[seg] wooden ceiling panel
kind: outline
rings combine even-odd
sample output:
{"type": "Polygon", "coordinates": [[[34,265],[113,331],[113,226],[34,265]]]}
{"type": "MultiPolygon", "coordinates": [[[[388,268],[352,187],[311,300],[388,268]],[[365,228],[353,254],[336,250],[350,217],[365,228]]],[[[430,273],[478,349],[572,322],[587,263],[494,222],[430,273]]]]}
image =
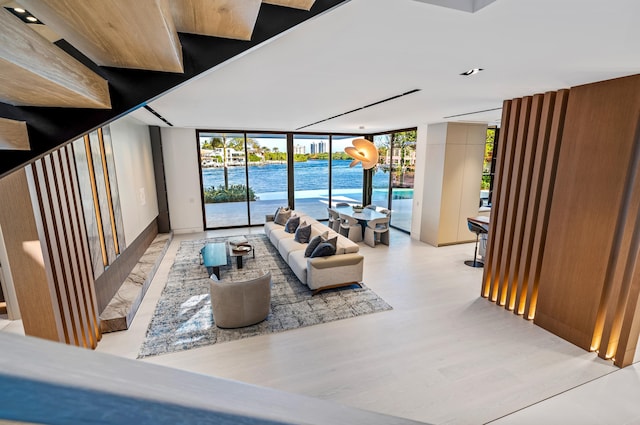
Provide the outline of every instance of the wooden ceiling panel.
{"type": "Polygon", "coordinates": [[[166,0],[122,0],[100,1],[72,0],[43,1],[39,0],[18,0],[21,5],[98,65],[105,66],[172,72],[183,72],[181,47],[166,0]]]}
{"type": "Polygon", "coordinates": [[[0,118],[0,150],[30,150],[30,146],[29,141],[26,122],[11,120],[3,118],[0,118]]]}
{"type": "Polygon", "coordinates": [[[107,81],[102,78],[31,29],[18,18],[2,8],[0,12],[0,101],[17,106],[38,106],[100,108],[111,108],[107,81]]]}
{"type": "Polygon", "coordinates": [[[250,40],[261,4],[261,0],[170,0],[170,6],[176,29],[181,32],[243,40],[250,40]]]}
{"type": "Polygon", "coordinates": [[[306,10],[310,10],[316,0],[263,0],[263,3],[282,6],[299,9],[306,10]]]}

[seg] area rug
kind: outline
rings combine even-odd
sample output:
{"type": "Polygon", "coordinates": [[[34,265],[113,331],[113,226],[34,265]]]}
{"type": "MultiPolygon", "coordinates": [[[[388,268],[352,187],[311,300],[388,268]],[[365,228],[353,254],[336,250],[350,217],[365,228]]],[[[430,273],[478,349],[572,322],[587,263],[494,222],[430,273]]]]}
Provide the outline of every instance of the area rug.
{"type": "Polygon", "coordinates": [[[247,240],[255,247],[255,259],[250,255],[244,257],[244,268],[238,269],[235,261],[228,260],[227,265],[219,267],[222,280],[239,280],[263,270],[271,270],[272,282],[271,311],[266,320],[256,325],[235,329],[218,329],[213,320],[210,299],[210,280],[205,267],[200,264],[199,252],[206,242],[224,242],[227,238],[217,238],[182,242],[168,276],[168,280],[157,305],[138,356],[141,358],[185,350],[270,333],[279,332],[392,309],[390,305],[363,284],[362,288],[355,286],[324,291],[314,297],[310,289],[299,280],[284,261],[265,235],[246,235],[247,240]]]}

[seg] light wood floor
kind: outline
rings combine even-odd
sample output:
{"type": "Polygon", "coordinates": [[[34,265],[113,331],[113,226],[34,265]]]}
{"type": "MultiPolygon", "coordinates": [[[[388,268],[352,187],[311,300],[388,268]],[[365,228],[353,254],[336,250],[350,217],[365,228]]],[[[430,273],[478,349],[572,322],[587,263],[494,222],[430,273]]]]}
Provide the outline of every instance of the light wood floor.
{"type": "MultiPolygon", "coordinates": [[[[563,406],[577,406],[574,398],[562,403],[562,397],[577,394],[578,403],[590,404],[580,394],[594,384],[624,372],[630,388],[640,388],[636,366],[621,371],[608,362],[565,341],[480,297],[482,270],[464,266],[463,261],[473,256],[473,244],[437,248],[412,240],[405,234],[393,231],[390,246],[371,248],[361,243],[361,251],[365,256],[365,283],[390,304],[394,310],[280,333],[256,337],[145,359],[149,362],[330,400],[351,406],[431,423],[463,424],[498,423],[539,423],[554,412],[566,413],[563,406]]],[[[131,358],[135,358],[181,240],[200,238],[205,234],[176,235],[130,330],[104,335],[97,350],[131,358]]],[[[262,232],[261,228],[208,232],[212,236],[262,232]]],[[[636,401],[623,418],[640,418],[636,401]]],[[[600,390],[596,387],[591,396],[597,399],[600,390]]],[[[581,423],[630,423],[581,421],[581,423]]]]}

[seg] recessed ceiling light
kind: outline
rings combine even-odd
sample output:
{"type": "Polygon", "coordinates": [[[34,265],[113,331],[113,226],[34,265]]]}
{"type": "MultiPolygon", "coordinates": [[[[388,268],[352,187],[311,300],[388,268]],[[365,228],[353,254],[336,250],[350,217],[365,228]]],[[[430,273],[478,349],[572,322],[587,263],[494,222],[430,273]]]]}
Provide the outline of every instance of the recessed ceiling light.
{"type": "Polygon", "coordinates": [[[32,16],[27,16],[26,19],[31,22],[38,22],[38,19],[32,16]]]}
{"type": "Polygon", "coordinates": [[[359,129],[363,130],[364,128],[365,130],[365,126],[361,125],[360,124],[359,129]]]}
{"type": "Polygon", "coordinates": [[[467,76],[473,75],[478,73],[479,72],[484,70],[481,68],[474,68],[460,74],[460,75],[467,76]]]}
{"type": "Polygon", "coordinates": [[[13,10],[18,13],[22,13],[21,14],[26,12],[26,10],[21,8],[14,8],[13,10]]]}

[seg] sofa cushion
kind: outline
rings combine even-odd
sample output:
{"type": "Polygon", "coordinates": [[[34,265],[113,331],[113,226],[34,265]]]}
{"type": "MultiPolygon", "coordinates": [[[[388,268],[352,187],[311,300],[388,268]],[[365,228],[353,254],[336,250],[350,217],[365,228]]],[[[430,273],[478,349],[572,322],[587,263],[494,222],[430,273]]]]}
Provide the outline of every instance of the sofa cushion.
{"type": "Polygon", "coordinates": [[[304,243],[308,243],[310,239],[311,233],[311,226],[310,224],[306,224],[306,222],[302,222],[298,227],[295,232],[294,238],[297,242],[304,243]]]}
{"type": "Polygon", "coordinates": [[[274,218],[274,222],[277,224],[283,225],[284,226],[289,218],[291,217],[292,211],[288,209],[284,210],[282,207],[278,209],[276,214],[274,218]]]}
{"type": "Polygon", "coordinates": [[[328,236],[328,231],[325,231],[325,232],[316,236],[315,236],[311,239],[306,247],[304,256],[306,257],[310,257],[316,247],[321,243],[325,241],[328,236]]]}
{"type": "Polygon", "coordinates": [[[308,274],[307,265],[307,261],[308,259],[304,257],[304,250],[298,250],[290,253],[288,263],[291,269],[298,278],[302,283],[307,284],[307,272],[308,274]]]}
{"type": "Polygon", "coordinates": [[[296,230],[300,223],[300,217],[298,216],[292,216],[286,221],[285,226],[285,232],[294,234],[296,230]]]}
{"type": "Polygon", "coordinates": [[[336,249],[334,245],[329,242],[322,242],[315,248],[310,257],[311,258],[321,257],[325,257],[333,255],[336,253],[336,249]]]}
{"type": "Polygon", "coordinates": [[[289,237],[291,238],[286,238],[280,239],[277,249],[283,259],[287,262],[289,261],[289,257],[292,252],[300,250],[304,252],[305,248],[308,244],[303,244],[295,241],[293,237],[289,237]]]}
{"type": "Polygon", "coordinates": [[[278,249],[280,241],[287,239],[293,239],[294,234],[286,233],[284,227],[276,225],[277,228],[273,229],[269,234],[269,238],[274,247],[278,249]]]}

